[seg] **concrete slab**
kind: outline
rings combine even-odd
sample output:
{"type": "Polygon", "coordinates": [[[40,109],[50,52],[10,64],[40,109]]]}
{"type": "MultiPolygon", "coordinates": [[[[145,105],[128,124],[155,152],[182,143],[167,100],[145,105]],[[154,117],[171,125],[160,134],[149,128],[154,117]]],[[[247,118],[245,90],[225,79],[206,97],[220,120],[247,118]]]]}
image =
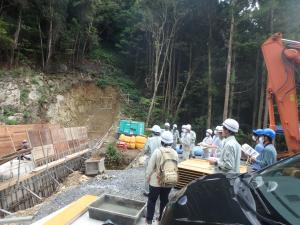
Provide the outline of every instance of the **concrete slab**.
{"type": "MultiPolygon", "coordinates": [[[[81,216],[71,223],[71,225],[103,225],[105,221],[101,221],[89,218],[89,214],[87,210],[85,213],[81,215],[81,216]]],[[[54,212],[51,214],[31,224],[34,225],[42,225],[46,223],[49,220],[56,216],[72,204],[71,202],[70,204],[59,210],[54,212]]],[[[145,219],[143,216],[137,223],[137,225],[145,225],[145,219]]],[[[156,221],[151,224],[155,225],[158,225],[158,223],[156,221]]]]}
{"type": "MultiPolygon", "coordinates": [[[[0,166],[0,181],[6,180],[18,176],[18,172],[19,160],[15,159],[5,163],[0,166]]],[[[31,172],[34,168],[34,166],[33,161],[27,160],[20,160],[20,176],[31,172]]]]}

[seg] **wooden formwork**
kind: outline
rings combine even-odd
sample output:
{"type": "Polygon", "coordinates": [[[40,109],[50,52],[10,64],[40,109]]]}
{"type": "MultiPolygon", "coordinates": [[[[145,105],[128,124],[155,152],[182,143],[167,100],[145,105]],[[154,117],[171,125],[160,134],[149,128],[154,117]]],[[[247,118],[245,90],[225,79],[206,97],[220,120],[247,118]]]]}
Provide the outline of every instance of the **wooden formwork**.
{"type": "Polygon", "coordinates": [[[32,155],[35,166],[40,166],[59,159],[71,154],[78,152],[84,149],[88,148],[87,127],[81,127],[61,128],[57,125],[43,124],[31,124],[29,125],[24,125],[0,126],[0,158],[5,156],[14,153],[21,148],[22,139],[28,140],[29,144],[32,149],[32,155]]]}
{"type": "MultiPolygon", "coordinates": [[[[80,169],[86,158],[90,156],[91,152],[88,145],[87,127],[62,128],[53,126],[47,126],[21,126],[15,127],[5,126],[0,126],[0,157],[18,150],[15,145],[25,139],[29,142],[34,162],[36,167],[33,171],[22,176],[14,177],[11,179],[0,183],[0,208],[12,212],[29,208],[41,202],[42,199],[49,196],[56,191],[61,181],[73,171],[80,169]]],[[[3,212],[0,212],[0,217],[4,216],[3,212]]]]}
{"type": "MultiPolygon", "coordinates": [[[[178,173],[179,177],[178,182],[176,186],[176,188],[181,188],[185,186],[192,181],[203,176],[215,173],[217,172],[215,166],[209,164],[208,160],[200,159],[190,159],[179,163],[178,168],[178,173]]],[[[247,172],[247,167],[242,165],[240,167],[240,173],[244,173],[247,172]]]]}

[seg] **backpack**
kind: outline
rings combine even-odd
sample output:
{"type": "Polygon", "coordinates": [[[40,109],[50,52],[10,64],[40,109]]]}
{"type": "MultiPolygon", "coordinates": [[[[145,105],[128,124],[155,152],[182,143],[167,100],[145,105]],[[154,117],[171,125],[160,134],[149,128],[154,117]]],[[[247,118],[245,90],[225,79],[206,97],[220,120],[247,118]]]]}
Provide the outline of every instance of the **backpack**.
{"type": "Polygon", "coordinates": [[[162,148],[160,149],[161,155],[161,159],[158,173],[158,180],[161,187],[172,187],[176,186],[178,179],[178,175],[177,158],[175,153],[173,149],[171,148],[162,148]]]}

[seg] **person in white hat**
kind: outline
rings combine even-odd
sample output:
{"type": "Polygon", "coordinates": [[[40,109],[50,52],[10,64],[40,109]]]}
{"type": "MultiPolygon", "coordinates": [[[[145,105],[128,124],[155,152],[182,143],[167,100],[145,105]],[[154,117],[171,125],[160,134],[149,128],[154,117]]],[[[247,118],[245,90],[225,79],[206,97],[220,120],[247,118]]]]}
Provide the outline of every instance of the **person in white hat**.
{"type": "Polygon", "coordinates": [[[211,146],[213,141],[212,137],[213,131],[211,129],[207,129],[206,131],[206,135],[202,141],[197,145],[201,146],[201,147],[203,151],[203,156],[201,157],[205,158],[208,158],[210,155],[210,151],[212,146],[211,146]]]}
{"type": "MultiPolygon", "coordinates": [[[[161,147],[161,129],[158,125],[154,125],[151,129],[152,133],[153,136],[149,138],[148,139],[144,147],[144,154],[146,157],[144,165],[145,169],[145,178],[146,176],[146,171],[148,164],[148,162],[151,156],[155,149],[161,147]]],[[[143,194],[147,196],[149,193],[149,182],[148,184],[146,177],[145,179],[144,188],[144,192],[143,194]]]]}
{"type": "Polygon", "coordinates": [[[223,147],[221,151],[221,155],[219,159],[214,159],[216,158],[210,159],[210,163],[216,165],[218,168],[220,172],[229,173],[229,172],[234,173],[239,173],[240,171],[241,146],[237,141],[235,138],[235,134],[238,132],[239,128],[239,124],[236,120],[229,118],[223,122],[223,134],[224,140],[223,147]]]}
{"type": "Polygon", "coordinates": [[[168,202],[168,197],[172,187],[162,185],[160,177],[160,170],[162,165],[166,165],[166,159],[170,161],[167,162],[174,162],[174,167],[177,168],[178,158],[177,152],[171,147],[173,142],[173,136],[170,131],[166,131],[161,134],[161,141],[162,147],[156,149],[153,153],[149,161],[146,173],[147,180],[149,181],[150,186],[147,204],[146,224],[151,224],[154,216],[156,202],[159,196],[160,200],[160,205],[159,216],[158,220],[160,221],[163,211],[168,202]]]}
{"type": "Polygon", "coordinates": [[[173,133],[173,141],[172,148],[176,150],[177,143],[180,137],[179,132],[177,128],[177,124],[173,124],[172,135],[173,133]]]}
{"type": "Polygon", "coordinates": [[[190,131],[191,131],[191,126],[189,125],[184,125],[182,135],[180,141],[182,145],[183,151],[182,157],[184,161],[185,160],[189,159],[189,158],[191,154],[193,141],[193,137],[190,131]]]}
{"type": "Polygon", "coordinates": [[[222,146],[222,142],[223,136],[222,138],[223,127],[221,126],[216,126],[215,130],[214,131],[214,135],[213,137],[211,149],[212,149],[210,156],[213,157],[220,157],[221,153],[220,155],[221,151],[220,150],[222,146]]]}

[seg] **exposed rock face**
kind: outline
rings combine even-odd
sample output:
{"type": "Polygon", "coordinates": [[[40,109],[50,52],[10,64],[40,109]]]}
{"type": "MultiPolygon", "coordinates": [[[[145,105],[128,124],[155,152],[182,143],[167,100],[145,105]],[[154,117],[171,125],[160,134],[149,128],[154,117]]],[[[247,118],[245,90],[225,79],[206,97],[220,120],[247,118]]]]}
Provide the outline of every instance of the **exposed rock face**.
{"type": "Polygon", "coordinates": [[[16,107],[20,106],[20,90],[18,85],[10,82],[0,82],[0,107],[7,106],[16,106],[16,107]]]}
{"type": "Polygon", "coordinates": [[[102,89],[95,85],[95,82],[91,81],[90,77],[80,75],[76,76],[73,74],[68,77],[68,75],[50,77],[42,74],[34,76],[16,78],[5,81],[0,81],[0,121],[10,124],[17,122],[18,123],[39,123],[48,122],[62,125],[66,127],[71,126],[87,126],[90,138],[95,138],[101,136],[113,123],[119,113],[119,94],[116,89],[109,87],[102,89]]]}
{"type": "Polygon", "coordinates": [[[36,86],[34,85],[31,87],[33,88],[30,92],[28,96],[29,100],[34,101],[38,101],[38,100],[40,97],[40,93],[36,90],[36,86]]]}
{"type": "Polygon", "coordinates": [[[58,94],[56,97],[56,103],[50,104],[47,112],[47,116],[51,123],[57,123],[66,126],[87,126],[89,129],[89,135],[91,138],[103,135],[112,124],[117,116],[119,111],[118,92],[112,88],[101,89],[94,84],[88,82],[75,85],[63,96],[58,94]]]}

